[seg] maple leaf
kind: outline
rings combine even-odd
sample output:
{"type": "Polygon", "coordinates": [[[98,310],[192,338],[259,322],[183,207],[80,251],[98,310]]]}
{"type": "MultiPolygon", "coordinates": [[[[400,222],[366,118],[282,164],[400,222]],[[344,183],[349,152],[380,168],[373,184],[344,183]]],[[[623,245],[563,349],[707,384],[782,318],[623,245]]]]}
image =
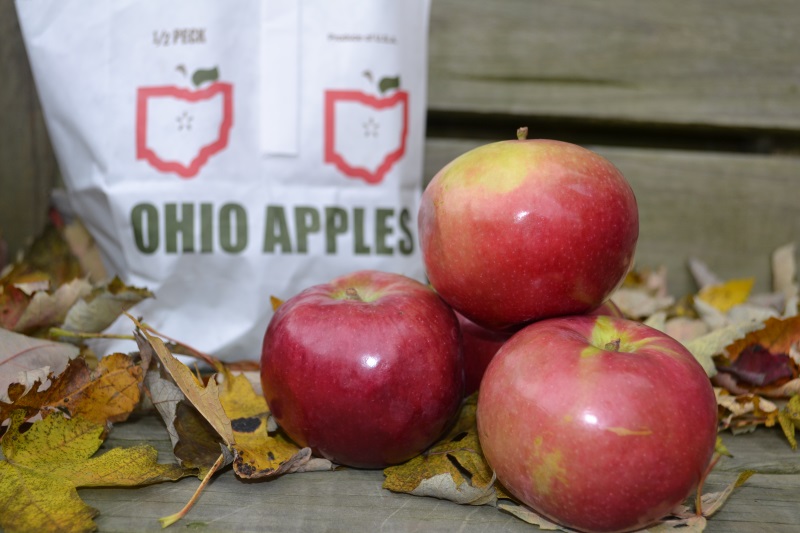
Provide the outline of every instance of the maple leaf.
{"type": "Polygon", "coordinates": [[[47,413],[54,410],[59,410],[71,417],[79,416],[102,425],[125,420],[139,403],[145,366],[138,364],[128,355],[117,353],[102,358],[94,370],[89,369],[84,359],[80,358],[73,359],[61,374],[48,376],[52,384],[46,388],[41,387],[43,381],[37,380],[28,392],[20,382],[8,387],[9,404],[0,400],[0,421],[6,419],[11,412],[17,409],[24,409],[26,419],[42,412],[47,413]]]}
{"type": "Polygon", "coordinates": [[[457,503],[475,505],[496,504],[498,497],[508,497],[495,483],[494,474],[483,456],[478,439],[475,415],[477,407],[477,394],[466,399],[462,407],[455,425],[442,440],[420,455],[400,465],[388,467],[384,471],[385,476],[383,487],[389,490],[423,496],[430,496],[453,501],[457,503]]]}
{"type": "Polygon", "coordinates": [[[310,448],[301,448],[289,440],[281,431],[275,430],[271,436],[269,429],[269,410],[264,396],[256,394],[249,380],[241,374],[235,376],[223,368],[220,400],[226,413],[230,418],[235,439],[233,468],[238,477],[248,479],[268,478],[286,473],[325,470],[332,470],[334,465],[326,459],[312,457],[310,448]]]}
{"type": "Polygon", "coordinates": [[[5,460],[0,462],[0,526],[8,533],[23,531],[90,531],[95,529],[93,518],[97,513],[79,498],[76,487],[135,486],[182,478],[186,473],[176,465],[157,463],[157,450],[148,445],[129,448],[115,448],[93,458],[102,443],[103,426],[81,418],[65,419],[61,413],[56,413],[35,423],[23,434],[19,430],[24,418],[24,411],[15,411],[11,418],[11,424],[0,442],[5,460]]]}
{"type": "Polygon", "coordinates": [[[23,395],[38,381],[44,382],[50,375],[58,375],[64,371],[70,361],[79,355],[79,350],[74,346],[48,340],[36,339],[0,328],[0,401],[9,402],[8,390],[9,386],[15,383],[23,384],[23,395]]]}

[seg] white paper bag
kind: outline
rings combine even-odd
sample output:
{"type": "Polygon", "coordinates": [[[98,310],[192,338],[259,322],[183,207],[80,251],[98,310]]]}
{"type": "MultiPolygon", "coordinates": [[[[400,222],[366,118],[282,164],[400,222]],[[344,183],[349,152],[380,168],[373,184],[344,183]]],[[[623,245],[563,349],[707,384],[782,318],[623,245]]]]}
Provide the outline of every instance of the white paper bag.
{"type": "MultiPolygon", "coordinates": [[[[426,67],[429,0],[304,0],[300,1],[216,0],[16,0],[19,19],[49,130],[73,208],[97,240],[109,270],[130,284],[150,288],[157,296],[133,310],[161,331],[224,359],[256,358],[271,311],[269,295],[286,299],[306,287],[356,269],[381,269],[424,279],[417,238],[416,217],[421,188],[426,98],[426,67]]],[[[131,324],[126,318],[113,329],[130,332],[131,324]]]]}

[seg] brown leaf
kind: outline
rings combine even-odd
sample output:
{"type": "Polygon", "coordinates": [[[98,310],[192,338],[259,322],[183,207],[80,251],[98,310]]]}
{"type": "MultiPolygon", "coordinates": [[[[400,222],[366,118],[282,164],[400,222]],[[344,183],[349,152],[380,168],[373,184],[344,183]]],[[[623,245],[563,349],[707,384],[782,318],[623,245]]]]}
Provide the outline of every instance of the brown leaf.
{"type": "Polygon", "coordinates": [[[62,327],[69,331],[95,333],[103,331],[109,326],[123,313],[141,301],[154,296],[149,290],[126,285],[116,276],[112,281],[105,285],[93,289],[69,309],[64,319],[62,327]]]}
{"type": "Polygon", "coordinates": [[[171,354],[160,338],[151,335],[141,329],[141,324],[134,318],[129,316],[140,330],[135,333],[136,342],[141,352],[151,354],[157,359],[187,399],[210,424],[220,436],[225,444],[229,446],[235,442],[229,419],[220,403],[219,388],[216,381],[211,379],[206,386],[192,373],[190,369],[171,354]]]}
{"type": "Polygon", "coordinates": [[[48,279],[51,286],[56,287],[74,279],[82,276],[81,266],[70,250],[59,229],[52,223],[47,225],[43,231],[25,252],[22,260],[15,263],[10,271],[0,280],[0,284],[5,282],[14,283],[30,278],[31,274],[42,275],[48,279]]]}
{"type": "Polygon", "coordinates": [[[770,318],[765,322],[763,327],[730,344],[725,350],[726,354],[717,360],[717,369],[721,372],[726,372],[736,377],[738,385],[758,391],[763,391],[780,386],[790,380],[796,379],[800,373],[800,366],[790,355],[800,341],[800,315],[787,318],[770,318]]]}
{"type": "Polygon", "coordinates": [[[50,374],[57,376],[63,372],[67,366],[69,361],[77,357],[79,353],[79,349],[71,345],[48,340],[36,339],[0,328],[0,401],[9,402],[8,390],[9,386],[15,383],[20,383],[23,387],[22,395],[29,390],[38,381],[45,382],[50,374]]]}
{"type": "Polygon", "coordinates": [[[15,409],[21,408],[25,410],[26,419],[40,413],[45,415],[54,410],[62,411],[71,417],[79,416],[102,425],[126,420],[130,414],[139,403],[144,369],[128,355],[118,353],[102,358],[94,371],[88,368],[84,359],[78,358],[72,360],[66,370],[58,376],[50,376],[53,385],[40,391],[41,382],[37,381],[27,394],[19,383],[9,387],[10,404],[0,403],[0,419],[4,419],[15,409]]]}

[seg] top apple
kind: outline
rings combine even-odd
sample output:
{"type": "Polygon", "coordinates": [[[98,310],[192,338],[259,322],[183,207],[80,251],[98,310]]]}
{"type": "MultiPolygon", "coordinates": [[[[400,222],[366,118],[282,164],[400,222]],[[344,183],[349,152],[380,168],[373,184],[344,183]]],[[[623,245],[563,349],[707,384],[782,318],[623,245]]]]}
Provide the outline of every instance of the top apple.
{"type": "Polygon", "coordinates": [[[552,140],[525,140],[526,128],[521,128],[517,139],[484,145],[461,155],[446,166],[432,179],[423,194],[418,220],[423,257],[429,281],[445,301],[469,319],[485,327],[496,329],[512,328],[541,318],[585,313],[599,306],[621,283],[632,264],[638,233],[638,209],[633,191],[621,172],[605,158],[578,145],[552,140]]]}

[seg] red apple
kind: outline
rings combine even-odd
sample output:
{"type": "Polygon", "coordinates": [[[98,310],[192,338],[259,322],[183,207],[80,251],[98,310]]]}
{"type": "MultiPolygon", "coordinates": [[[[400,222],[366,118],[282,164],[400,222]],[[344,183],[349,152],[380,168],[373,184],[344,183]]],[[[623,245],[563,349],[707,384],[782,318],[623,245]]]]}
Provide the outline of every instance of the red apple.
{"type": "Polygon", "coordinates": [[[502,329],[548,317],[585,313],[599,306],[619,285],[631,266],[638,235],[638,211],[633,191],[618,169],[598,154],[573,144],[551,140],[523,140],[499,142],[482,146],[463,154],[444,167],[431,181],[424,192],[418,219],[422,253],[429,281],[445,301],[469,319],[489,329],[502,329]]]}
{"type": "Polygon", "coordinates": [[[465,390],[464,395],[468,396],[478,390],[485,371],[494,356],[500,348],[511,336],[512,332],[490,330],[478,325],[456,312],[461,332],[465,380],[465,390]]]}
{"type": "Polygon", "coordinates": [[[361,271],[334,279],[329,283],[311,287],[283,303],[272,317],[265,334],[261,360],[261,381],[266,400],[277,422],[298,445],[311,447],[315,454],[339,464],[365,468],[379,468],[404,461],[422,452],[440,436],[457,413],[463,393],[463,373],[458,324],[454,313],[429,286],[402,275],[373,271],[361,271]]]}
{"type": "Polygon", "coordinates": [[[709,464],[716,440],[717,410],[713,389],[702,367],[680,343],[663,333],[636,322],[612,317],[575,316],[542,320],[518,332],[501,348],[488,368],[481,385],[477,414],[479,439],[486,458],[501,483],[522,502],[559,524],[584,531],[626,531],[645,527],[665,515],[692,492],[709,464]]]}

